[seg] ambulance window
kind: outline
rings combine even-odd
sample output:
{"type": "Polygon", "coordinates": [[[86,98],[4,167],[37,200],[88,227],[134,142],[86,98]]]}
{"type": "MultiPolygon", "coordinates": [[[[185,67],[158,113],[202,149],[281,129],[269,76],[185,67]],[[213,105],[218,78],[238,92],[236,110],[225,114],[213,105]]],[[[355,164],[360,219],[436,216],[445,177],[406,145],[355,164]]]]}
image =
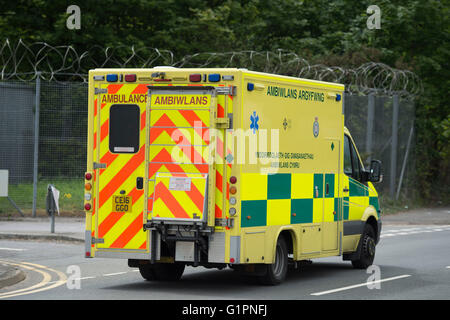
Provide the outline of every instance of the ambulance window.
{"type": "Polygon", "coordinates": [[[352,160],[353,170],[353,178],[359,181],[361,180],[360,168],[360,164],[358,156],[355,148],[353,144],[354,143],[350,143],[351,147],[352,160]]]}
{"type": "Polygon", "coordinates": [[[352,167],[351,155],[350,148],[350,142],[348,136],[345,135],[344,142],[344,173],[347,175],[352,176],[353,172],[352,167]]]}
{"type": "Polygon", "coordinates": [[[117,104],[110,107],[109,147],[109,148],[112,153],[135,153],[139,151],[140,115],[140,108],[136,105],[117,104]]]}

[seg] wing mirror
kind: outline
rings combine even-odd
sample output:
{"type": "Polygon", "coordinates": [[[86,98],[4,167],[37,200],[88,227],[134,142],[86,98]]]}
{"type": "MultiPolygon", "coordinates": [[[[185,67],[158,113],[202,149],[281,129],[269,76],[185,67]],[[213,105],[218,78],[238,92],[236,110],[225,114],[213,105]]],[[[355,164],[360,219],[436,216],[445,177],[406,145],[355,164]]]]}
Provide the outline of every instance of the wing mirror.
{"type": "Polygon", "coordinates": [[[383,177],[382,172],[381,174],[382,166],[381,161],[377,160],[373,160],[371,161],[370,170],[368,174],[368,181],[375,183],[378,183],[382,181],[383,177]]]}

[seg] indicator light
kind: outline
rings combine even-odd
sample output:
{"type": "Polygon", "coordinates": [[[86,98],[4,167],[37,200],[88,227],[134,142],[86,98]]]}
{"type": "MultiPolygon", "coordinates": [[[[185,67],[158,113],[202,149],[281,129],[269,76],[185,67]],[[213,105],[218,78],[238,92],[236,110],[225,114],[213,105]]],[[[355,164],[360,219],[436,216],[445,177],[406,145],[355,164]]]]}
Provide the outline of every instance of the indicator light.
{"type": "Polygon", "coordinates": [[[92,189],[92,185],[90,183],[86,183],[85,186],[85,190],[90,191],[92,189]]]}
{"type": "Polygon", "coordinates": [[[233,187],[230,187],[229,192],[232,194],[236,194],[237,190],[235,186],[231,186],[233,187]]]}

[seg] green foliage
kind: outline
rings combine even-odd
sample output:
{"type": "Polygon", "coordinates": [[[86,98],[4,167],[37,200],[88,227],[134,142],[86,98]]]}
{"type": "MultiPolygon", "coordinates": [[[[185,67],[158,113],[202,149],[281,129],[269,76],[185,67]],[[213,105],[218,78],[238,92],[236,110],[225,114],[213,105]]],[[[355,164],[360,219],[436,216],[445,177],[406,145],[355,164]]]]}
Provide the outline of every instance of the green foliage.
{"type": "Polygon", "coordinates": [[[81,7],[81,30],[69,30],[65,27],[69,2],[61,0],[18,0],[3,3],[0,15],[0,26],[1,36],[12,40],[20,38],[27,42],[44,41],[53,45],[72,44],[79,51],[91,50],[92,55],[86,58],[104,62],[101,50],[95,51],[96,47],[113,47],[120,51],[120,46],[151,47],[170,50],[178,57],[199,52],[220,52],[246,50],[275,50],[280,48],[295,52],[311,61],[330,65],[357,66],[366,61],[382,62],[395,67],[414,71],[422,80],[424,88],[423,93],[416,101],[416,158],[418,181],[422,199],[448,198],[450,162],[449,131],[450,121],[448,101],[450,48],[449,0],[425,0],[390,0],[370,1],[336,0],[332,1],[318,0],[137,0],[70,1],[81,7]],[[366,23],[368,16],[366,9],[373,3],[381,8],[381,30],[368,30],[366,23]]]}

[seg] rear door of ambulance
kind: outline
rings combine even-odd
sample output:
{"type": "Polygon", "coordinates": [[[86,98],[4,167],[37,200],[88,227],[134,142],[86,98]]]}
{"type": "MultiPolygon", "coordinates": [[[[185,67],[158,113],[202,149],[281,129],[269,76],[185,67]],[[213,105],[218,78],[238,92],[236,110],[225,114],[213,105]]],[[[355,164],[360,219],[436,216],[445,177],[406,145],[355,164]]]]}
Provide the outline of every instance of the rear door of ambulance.
{"type": "Polygon", "coordinates": [[[213,163],[210,152],[215,150],[210,150],[210,128],[215,116],[212,106],[217,105],[213,87],[206,87],[157,86],[149,88],[149,149],[147,186],[148,200],[147,206],[148,218],[154,222],[168,222],[183,225],[188,225],[194,223],[203,223],[210,226],[214,226],[214,195],[215,177],[213,163]]]}
{"type": "Polygon", "coordinates": [[[149,249],[147,232],[143,231],[143,225],[146,220],[144,187],[145,173],[146,129],[146,108],[147,86],[142,84],[103,83],[95,84],[96,93],[94,97],[94,152],[93,156],[95,173],[95,201],[93,209],[93,226],[95,226],[92,236],[96,256],[115,257],[133,258],[148,257],[149,249]]]}

